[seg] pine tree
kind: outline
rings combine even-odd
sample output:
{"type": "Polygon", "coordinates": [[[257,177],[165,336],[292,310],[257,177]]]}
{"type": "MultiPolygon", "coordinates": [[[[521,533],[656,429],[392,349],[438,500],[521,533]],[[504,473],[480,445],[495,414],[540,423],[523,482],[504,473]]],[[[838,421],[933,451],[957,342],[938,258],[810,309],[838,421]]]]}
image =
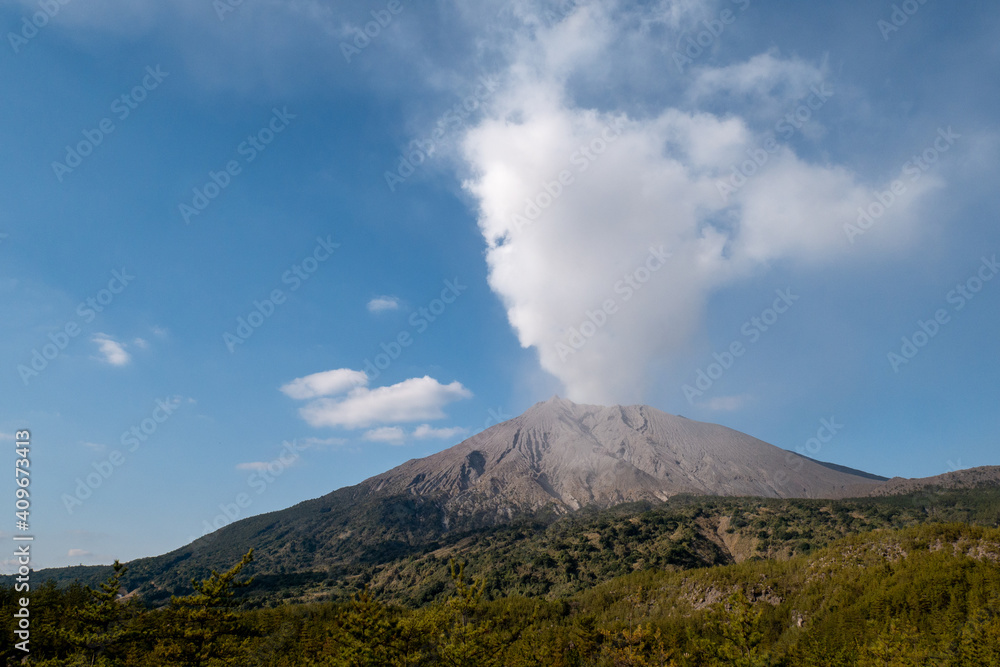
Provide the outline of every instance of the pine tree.
{"type": "Polygon", "coordinates": [[[355,595],[342,613],[337,623],[337,631],[334,637],[335,647],[327,664],[345,667],[384,667],[394,664],[395,651],[393,647],[395,636],[395,625],[385,606],[375,600],[367,586],[364,590],[355,595]]]}
{"type": "Polygon", "coordinates": [[[241,570],[253,560],[253,548],[238,563],[222,575],[213,570],[210,577],[201,581],[193,580],[194,594],[182,597],[172,596],[170,607],[164,614],[165,628],[162,628],[164,635],[156,645],[154,656],[160,663],[177,667],[219,667],[243,665],[239,659],[243,639],[250,634],[238,612],[233,609],[235,589],[249,585],[253,579],[237,580],[241,570]]]}
{"type": "Polygon", "coordinates": [[[722,664],[733,667],[766,667],[770,661],[768,654],[762,647],[763,638],[762,627],[763,609],[754,607],[743,591],[736,591],[726,601],[721,629],[723,640],[717,648],[718,656],[722,664]]]}
{"type": "Polygon", "coordinates": [[[501,664],[500,645],[492,631],[492,623],[477,619],[477,610],[482,599],[485,584],[483,580],[467,582],[464,571],[465,564],[450,561],[451,578],[455,586],[455,594],[445,602],[444,608],[439,608],[437,653],[441,664],[453,667],[488,667],[501,664]]]}

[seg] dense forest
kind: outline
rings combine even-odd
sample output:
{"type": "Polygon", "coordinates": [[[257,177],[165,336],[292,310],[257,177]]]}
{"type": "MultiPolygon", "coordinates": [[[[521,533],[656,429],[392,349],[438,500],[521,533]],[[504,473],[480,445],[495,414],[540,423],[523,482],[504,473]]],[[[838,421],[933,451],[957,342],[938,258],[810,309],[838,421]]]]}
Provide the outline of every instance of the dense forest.
{"type": "MultiPolygon", "coordinates": [[[[33,593],[32,653],[28,665],[168,666],[475,665],[711,666],[892,665],[1000,666],[1000,530],[957,524],[936,524],[907,529],[877,531],[845,538],[833,546],[786,560],[755,560],[733,565],[674,572],[650,569],[619,577],[558,601],[513,595],[487,600],[482,579],[471,579],[460,564],[449,564],[450,590],[442,600],[414,609],[384,603],[365,590],[348,601],[247,608],[234,594],[248,582],[241,574],[252,553],[228,571],[197,583],[192,593],[155,610],[136,599],[116,600],[122,566],[97,590],[77,585],[61,589],[50,583],[33,593]]],[[[13,618],[13,592],[7,589],[2,601],[4,619],[13,618]]],[[[21,664],[12,646],[4,647],[6,664],[21,664]]]]}
{"type": "MultiPolygon", "coordinates": [[[[289,602],[346,601],[367,587],[381,600],[414,608],[444,598],[450,589],[449,560],[466,561],[469,573],[486,580],[486,598],[515,595],[554,599],[585,590],[614,577],[645,569],[683,569],[730,564],[757,558],[786,558],[820,549],[848,535],[884,528],[903,528],[933,522],[959,522],[993,527],[1000,516],[1000,486],[958,490],[927,489],[905,495],[836,501],[824,500],[677,496],[664,503],[625,504],[607,509],[587,508],[562,516],[531,515],[505,524],[444,531],[439,520],[422,522],[429,503],[416,509],[402,501],[388,500],[351,513],[352,520],[343,525],[333,518],[334,528],[276,522],[267,515],[250,518],[166,555],[132,561],[121,583],[154,608],[191,592],[191,582],[238,561],[252,547],[256,557],[243,574],[253,576],[253,584],[239,593],[271,606],[289,602]]],[[[36,583],[51,579],[63,587],[77,581],[95,588],[112,574],[110,566],[45,569],[34,576],[36,583]]],[[[348,515],[335,509],[327,517],[348,515]]],[[[0,577],[0,585],[14,582],[0,577]]]]}
{"type": "Polygon", "coordinates": [[[0,664],[133,666],[519,665],[588,666],[686,666],[1000,665],[1000,490],[992,487],[961,491],[933,491],[879,499],[832,501],[688,498],[657,506],[623,506],[601,511],[585,511],[547,522],[523,522],[460,535],[382,563],[363,563],[341,576],[331,571],[320,581],[258,569],[252,551],[163,598],[143,596],[124,565],[101,569],[103,582],[46,581],[31,592],[31,658],[12,646],[17,593],[0,587],[5,639],[0,664]]]}

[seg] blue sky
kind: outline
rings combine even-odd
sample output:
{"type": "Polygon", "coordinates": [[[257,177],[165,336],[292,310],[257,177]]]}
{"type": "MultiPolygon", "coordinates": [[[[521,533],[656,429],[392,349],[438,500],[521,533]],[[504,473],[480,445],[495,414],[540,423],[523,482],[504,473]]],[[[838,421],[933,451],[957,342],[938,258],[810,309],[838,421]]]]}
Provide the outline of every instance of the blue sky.
{"type": "Polygon", "coordinates": [[[638,403],[735,428],[782,447],[879,474],[914,477],[998,462],[998,324],[997,127],[1000,8],[927,2],[822,4],[726,0],[433,3],[221,2],[31,2],[4,4],[0,71],[5,93],[0,109],[0,295],[5,305],[0,342],[0,434],[32,430],[32,519],[38,567],[128,559],[165,552],[228,520],[287,507],[441,449],[556,393],[580,402],[638,403]],[[843,425],[832,441],[809,444],[824,419],[843,425]]]}

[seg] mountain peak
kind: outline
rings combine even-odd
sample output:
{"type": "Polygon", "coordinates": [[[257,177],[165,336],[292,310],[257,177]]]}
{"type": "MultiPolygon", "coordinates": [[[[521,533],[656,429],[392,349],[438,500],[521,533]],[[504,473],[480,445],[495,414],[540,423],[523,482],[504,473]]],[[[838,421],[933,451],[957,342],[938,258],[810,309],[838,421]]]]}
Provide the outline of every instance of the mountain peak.
{"type": "Polygon", "coordinates": [[[560,513],[588,505],[607,506],[625,502],[663,500],[681,493],[738,496],[835,498],[866,494],[879,480],[850,469],[828,466],[725,427],[677,417],[643,405],[619,406],[581,405],[555,395],[546,401],[535,404],[520,416],[491,427],[442,452],[406,463],[360,485],[375,493],[442,497],[446,512],[457,519],[504,521],[516,514],[531,513],[548,506],[560,513]]]}
{"type": "Polygon", "coordinates": [[[549,405],[562,406],[572,406],[577,405],[569,400],[561,397],[557,394],[553,394],[548,400],[536,403],[535,406],[549,405]]]}

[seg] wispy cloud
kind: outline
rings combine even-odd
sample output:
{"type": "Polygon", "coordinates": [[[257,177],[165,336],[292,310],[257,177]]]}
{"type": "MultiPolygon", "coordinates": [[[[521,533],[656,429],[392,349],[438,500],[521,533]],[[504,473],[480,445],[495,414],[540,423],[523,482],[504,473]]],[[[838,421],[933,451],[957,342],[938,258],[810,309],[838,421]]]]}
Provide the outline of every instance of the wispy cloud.
{"type": "Polygon", "coordinates": [[[244,462],[236,465],[236,469],[242,471],[259,471],[266,470],[268,466],[268,462],[244,462]]]}
{"type": "Polygon", "coordinates": [[[402,445],[405,441],[405,434],[402,428],[398,427],[381,427],[366,432],[363,436],[363,439],[373,442],[380,442],[395,445],[402,445]]]}
{"type": "Polygon", "coordinates": [[[375,313],[391,310],[397,310],[399,307],[399,298],[392,296],[379,296],[370,300],[367,305],[368,311],[375,313]]]}
{"type": "Polygon", "coordinates": [[[300,443],[303,448],[312,449],[317,449],[331,447],[340,447],[347,444],[348,440],[336,437],[326,438],[307,437],[300,439],[300,443]]]}
{"type": "Polygon", "coordinates": [[[715,397],[699,405],[713,411],[736,411],[741,409],[747,405],[751,398],[749,395],[740,395],[736,396],[729,396],[715,397]]]}
{"type": "Polygon", "coordinates": [[[434,428],[427,424],[423,424],[416,427],[413,433],[413,437],[417,439],[447,439],[467,434],[468,430],[460,427],[440,428],[434,428]]]}

